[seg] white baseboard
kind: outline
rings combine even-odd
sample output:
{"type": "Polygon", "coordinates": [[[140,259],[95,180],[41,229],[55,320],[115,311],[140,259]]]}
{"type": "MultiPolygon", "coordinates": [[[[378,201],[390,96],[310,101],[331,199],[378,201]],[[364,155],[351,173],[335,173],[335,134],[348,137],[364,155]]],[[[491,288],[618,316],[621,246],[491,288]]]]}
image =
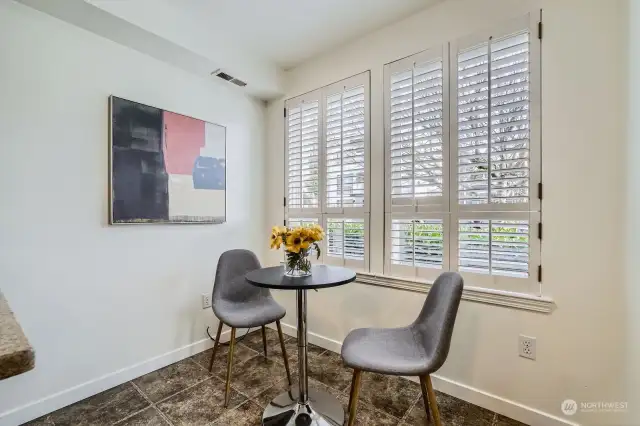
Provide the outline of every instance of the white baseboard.
{"type": "MultiPolygon", "coordinates": [[[[579,426],[578,424],[507,399],[434,374],[432,375],[434,388],[444,393],[519,421],[532,426],[579,426]]],[[[342,342],[331,339],[310,331],[308,331],[308,342],[337,353],[341,353],[342,342]]],[[[284,333],[291,336],[297,336],[297,326],[281,323],[284,333]]],[[[416,377],[406,377],[410,380],[418,382],[416,377]]]]}
{"type": "MultiPolygon", "coordinates": [[[[213,346],[212,342],[208,337],[198,341],[144,361],[91,380],[19,407],[10,410],[0,414],[0,426],[16,426],[34,419],[121,384],[206,350],[213,346]]],[[[225,330],[221,336],[221,342],[227,342],[230,337],[230,330],[225,330]]]]}

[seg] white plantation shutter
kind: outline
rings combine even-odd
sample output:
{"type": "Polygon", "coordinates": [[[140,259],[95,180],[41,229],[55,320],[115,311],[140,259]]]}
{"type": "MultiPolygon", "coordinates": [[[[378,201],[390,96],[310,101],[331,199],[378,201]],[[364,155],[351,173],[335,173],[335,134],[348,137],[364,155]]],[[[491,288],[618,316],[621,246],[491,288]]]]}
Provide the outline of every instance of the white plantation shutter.
{"type": "Polygon", "coordinates": [[[501,33],[476,36],[452,45],[452,72],[455,76],[455,90],[452,94],[453,142],[452,159],[457,190],[451,192],[459,211],[539,211],[539,202],[532,190],[540,181],[539,116],[539,41],[532,33],[529,20],[522,19],[513,22],[501,33]]]}
{"type": "Polygon", "coordinates": [[[472,286],[527,293],[539,293],[538,272],[540,245],[538,230],[540,216],[539,212],[464,212],[452,225],[455,229],[451,255],[452,269],[457,269],[472,286]]]}
{"type": "Polygon", "coordinates": [[[368,218],[353,218],[341,217],[338,215],[327,215],[324,226],[326,235],[325,240],[325,250],[324,263],[350,267],[361,270],[365,270],[368,266],[368,259],[366,254],[366,250],[368,241],[368,218]]]}
{"type": "Polygon", "coordinates": [[[451,45],[451,70],[454,89],[451,94],[451,178],[455,183],[451,189],[451,243],[451,267],[458,270],[469,284],[474,286],[526,293],[539,293],[540,225],[540,203],[537,192],[540,176],[540,45],[536,32],[538,20],[531,16],[513,21],[501,28],[457,41],[451,45]]]}
{"type": "Polygon", "coordinates": [[[325,128],[324,135],[325,183],[325,195],[324,212],[331,213],[340,213],[348,211],[368,212],[368,201],[365,190],[368,184],[369,108],[369,75],[365,73],[331,85],[323,89],[325,110],[324,114],[325,128]]]}
{"type": "Polygon", "coordinates": [[[385,66],[386,143],[387,161],[387,180],[389,187],[387,194],[387,211],[448,211],[448,109],[443,105],[448,96],[448,68],[444,49],[440,47],[404,59],[385,66]]]}
{"type": "Polygon", "coordinates": [[[411,214],[388,214],[387,229],[388,242],[387,253],[387,271],[392,275],[430,279],[434,279],[442,272],[448,270],[448,243],[446,238],[448,225],[448,214],[430,215],[418,218],[411,214]]]}
{"type": "Polygon", "coordinates": [[[286,102],[286,135],[287,207],[289,212],[301,211],[320,212],[320,178],[319,174],[320,164],[320,117],[321,119],[319,92],[315,92],[286,102]]]}
{"type": "Polygon", "coordinates": [[[287,199],[286,207],[287,225],[292,226],[319,223],[324,226],[326,237],[322,243],[323,253],[321,259],[324,263],[344,266],[363,271],[368,270],[369,177],[370,123],[369,105],[370,81],[369,72],[365,72],[285,102],[286,112],[285,126],[287,146],[286,153],[287,199]]]}

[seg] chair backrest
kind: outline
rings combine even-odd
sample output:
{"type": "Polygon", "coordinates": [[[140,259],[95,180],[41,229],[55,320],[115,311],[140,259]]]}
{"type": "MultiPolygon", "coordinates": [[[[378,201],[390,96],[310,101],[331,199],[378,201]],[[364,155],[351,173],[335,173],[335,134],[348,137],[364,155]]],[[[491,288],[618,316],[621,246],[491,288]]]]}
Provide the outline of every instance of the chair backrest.
{"type": "Polygon", "coordinates": [[[421,337],[427,354],[433,357],[435,369],[441,368],[447,357],[455,321],[463,290],[463,278],[456,272],[445,272],[440,275],[432,286],[421,311],[418,317],[412,326],[421,337]]]}
{"type": "Polygon", "coordinates": [[[252,251],[241,249],[233,249],[225,252],[220,256],[217,267],[212,297],[213,305],[218,301],[225,301],[240,302],[271,295],[269,290],[260,288],[252,285],[246,281],[245,274],[261,267],[260,263],[256,255],[252,251]]]}

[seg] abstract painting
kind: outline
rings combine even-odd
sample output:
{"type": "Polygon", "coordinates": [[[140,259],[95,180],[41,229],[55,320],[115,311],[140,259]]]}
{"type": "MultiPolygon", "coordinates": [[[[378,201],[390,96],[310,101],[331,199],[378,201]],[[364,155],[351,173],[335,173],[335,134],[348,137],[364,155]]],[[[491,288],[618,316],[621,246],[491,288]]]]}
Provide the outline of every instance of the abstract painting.
{"type": "Polygon", "coordinates": [[[110,110],[110,224],[143,223],[223,223],[226,219],[226,127],[112,96],[109,100],[110,110]]]}

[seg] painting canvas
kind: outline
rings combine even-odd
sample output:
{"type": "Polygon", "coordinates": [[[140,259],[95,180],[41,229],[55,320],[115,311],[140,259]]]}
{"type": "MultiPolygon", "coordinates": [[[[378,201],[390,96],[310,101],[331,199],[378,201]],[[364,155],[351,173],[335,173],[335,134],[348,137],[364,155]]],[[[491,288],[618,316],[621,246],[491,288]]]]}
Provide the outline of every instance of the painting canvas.
{"type": "Polygon", "coordinates": [[[110,224],[137,223],[223,223],[226,219],[226,176],[225,167],[226,129],[222,126],[120,98],[110,96],[110,224]]]}

